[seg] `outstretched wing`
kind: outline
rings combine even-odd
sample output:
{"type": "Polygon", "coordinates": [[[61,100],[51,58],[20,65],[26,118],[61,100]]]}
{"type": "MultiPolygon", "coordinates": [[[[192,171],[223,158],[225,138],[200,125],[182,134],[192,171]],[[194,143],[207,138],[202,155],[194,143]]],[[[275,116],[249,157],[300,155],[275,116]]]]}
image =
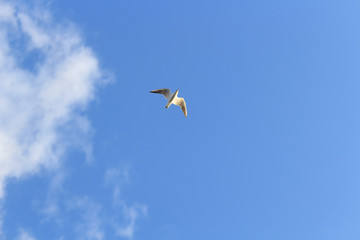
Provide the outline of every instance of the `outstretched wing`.
{"type": "Polygon", "coordinates": [[[186,104],[184,98],[177,98],[174,100],[174,104],[180,106],[185,116],[186,118],[187,116],[187,111],[186,104]]]}
{"type": "Polygon", "coordinates": [[[168,99],[169,99],[171,95],[171,93],[170,89],[157,89],[159,90],[154,90],[149,92],[154,93],[163,94],[167,100],[168,99]]]}

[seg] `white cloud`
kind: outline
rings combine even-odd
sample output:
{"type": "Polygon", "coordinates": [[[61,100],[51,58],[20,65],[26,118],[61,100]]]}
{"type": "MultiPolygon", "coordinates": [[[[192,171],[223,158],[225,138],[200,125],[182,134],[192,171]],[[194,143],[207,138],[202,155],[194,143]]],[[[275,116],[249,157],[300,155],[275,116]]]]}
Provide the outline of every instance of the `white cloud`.
{"type": "Polygon", "coordinates": [[[123,204],[123,209],[124,215],[127,221],[127,222],[126,226],[120,226],[116,224],[115,227],[116,232],[118,236],[125,237],[129,239],[132,239],[135,231],[136,229],[136,224],[135,226],[136,221],[139,217],[143,215],[147,215],[147,207],[144,205],[137,204],[133,206],[129,207],[125,204],[123,204]]]}
{"type": "Polygon", "coordinates": [[[83,147],[90,157],[91,148],[81,136],[88,133],[90,128],[86,118],[82,117],[81,112],[93,98],[96,86],[105,81],[97,59],[92,50],[86,46],[78,30],[72,25],[54,23],[49,13],[43,9],[39,10],[30,10],[13,2],[0,0],[0,141],[0,199],[3,198],[6,181],[9,177],[19,178],[28,174],[33,174],[44,168],[56,168],[65,150],[70,143],[69,136],[76,136],[79,146],[83,147]],[[60,131],[67,128],[75,131],[60,131]]]}
{"type": "Polygon", "coordinates": [[[0,203],[0,239],[5,239],[5,237],[3,231],[3,222],[4,214],[5,214],[1,205],[0,203]]]}
{"type": "Polygon", "coordinates": [[[72,201],[70,205],[71,208],[80,209],[81,211],[81,221],[77,224],[76,229],[79,235],[79,239],[100,240],[104,239],[105,232],[103,228],[103,224],[104,220],[100,216],[101,211],[101,207],[86,197],[78,198],[72,201]]]}
{"type": "Polygon", "coordinates": [[[121,187],[129,181],[129,165],[121,168],[111,168],[106,171],[105,176],[105,185],[113,187],[113,205],[122,209],[123,217],[125,221],[125,226],[117,224],[116,220],[113,224],[114,229],[117,235],[121,237],[125,237],[132,240],[136,227],[136,222],[139,217],[147,215],[147,206],[142,204],[135,204],[132,206],[128,206],[125,201],[121,194],[121,187]]]}
{"type": "Polygon", "coordinates": [[[111,236],[122,238],[132,239],[137,228],[138,219],[147,215],[147,209],[146,205],[136,203],[131,205],[126,204],[126,198],[121,193],[124,186],[130,181],[129,172],[129,166],[112,168],[105,171],[104,178],[105,187],[109,187],[112,192],[112,205],[95,198],[92,198],[88,195],[79,196],[79,194],[70,191],[62,186],[65,179],[72,176],[65,173],[63,168],[54,172],[50,181],[46,199],[43,203],[39,204],[44,222],[55,222],[59,228],[63,228],[64,224],[68,224],[71,218],[71,226],[70,231],[81,239],[98,240],[106,239],[111,236]]]}
{"type": "Polygon", "coordinates": [[[49,182],[49,187],[47,193],[47,198],[45,203],[44,206],[41,206],[41,211],[45,216],[45,220],[49,220],[53,218],[57,221],[61,220],[57,217],[59,213],[58,198],[59,195],[63,193],[63,187],[62,187],[64,179],[65,179],[66,175],[64,171],[59,170],[57,171],[52,173],[52,177],[50,181],[49,182]]]}
{"type": "Polygon", "coordinates": [[[15,10],[14,10],[13,6],[5,2],[0,2],[0,21],[3,22],[11,22],[14,26],[15,22],[15,19],[14,14],[15,10]]]}
{"type": "Polygon", "coordinates": [[[22,229],[20,229],[18,236],[17,235],[16,240],[35,240],[35,238],[29,233],[22,229]]]}
{"type": "MultiPolygon", "coordinates": [[[[121,193],[123,185],[129,181],[129,167],[109,169],[105,175],[105,185],[113,190],[113,203],[110,207],[111,212],[106,211],[109,207],[93,200],[88,197],[79,197],[63,188],[63,183],[67,175],[62,166],[61,160],[67,148],[74,144],[83,149],[89,161],[92,157],[91,145],[87,140],[92,128],[82,113],[93,98],[98,85],[106,82],[103,72],[96,57],[91,49],[87,47],[78,30],[70,24],[56,23],[52,20],[51,14],[44,9],[30,9],[23,5],[9,1],[0,0],[0,154],[0,203],[4,200],[6,181],[10,178],[18,178],[37,173],[43,169],[51,169],[52,176],[44,206],[40,206],[41,212],[45,217],[45,221],[54,220],[60,222],[68,220],[67,215],[78,211],[78,219],[74,219],[75,232],[83,239],[104,239],[109,228],[117,237],[133,238],[138,218],[147,214],[147,209],[145,205],[138,204],[128,205],[121,193]],[[64,209],[67,204],[72,199],[70,209],[64,209]]],[[[33,240],[34,236],[21,228],[16,239],[21,240],[33,240]]],[[[0,239],[4,236],[1,231],[2,221],[5,215],[4,210],[0,215],[0,239]]]]}
{"type": "Polygon", "coordinates": [[[121,198],[121,187],[126,184],[129,180],[129,166],[123,166],[125,167],[117,168],[109,168],[105,173],[105,185],[108,186],[112,186],[113,188],[113,204],[116,205],[120,203],[121,204],[122,203],[121,198]]]}

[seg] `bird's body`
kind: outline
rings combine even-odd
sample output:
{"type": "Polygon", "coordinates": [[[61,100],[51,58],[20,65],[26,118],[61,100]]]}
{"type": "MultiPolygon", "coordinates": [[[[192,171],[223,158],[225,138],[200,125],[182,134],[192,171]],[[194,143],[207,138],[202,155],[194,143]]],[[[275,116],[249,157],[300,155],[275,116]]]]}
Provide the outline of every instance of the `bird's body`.
{"type": "Polygon", "coordinates": [[[179,90],[178,88],[175,93],[171,93],[170,89],[159,89],[157,90],[149,91],[152,93],[156,93],[164,95],[165,97],[168,101],[165,107],[165,108],[169,108],[171,104],[174,104],[180,106],[186,118],[187,116],[187,112],[185,100],[182,98],[177,97],[179,90]]]}

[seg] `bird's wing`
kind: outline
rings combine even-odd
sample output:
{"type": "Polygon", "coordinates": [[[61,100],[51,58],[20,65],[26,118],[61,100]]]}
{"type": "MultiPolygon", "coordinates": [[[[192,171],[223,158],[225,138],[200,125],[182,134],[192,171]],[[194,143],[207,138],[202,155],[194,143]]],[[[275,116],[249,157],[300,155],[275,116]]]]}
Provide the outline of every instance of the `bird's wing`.
{"type": "Polygon", "coordinates": [[[177,98],[174,100],[174,104],[180,106],[185,116],[186,118],[187,116],[187,111],[186,104],[184,98],[177,98]]]}
{"type": "Polygon", "coordinates": [[[163,94],[167,100],[168,99],[169,99],[171,95],[171,93],[170,89],[157,89],[159,90],[154,90],[149,92],[154,93],[163,94]]]}

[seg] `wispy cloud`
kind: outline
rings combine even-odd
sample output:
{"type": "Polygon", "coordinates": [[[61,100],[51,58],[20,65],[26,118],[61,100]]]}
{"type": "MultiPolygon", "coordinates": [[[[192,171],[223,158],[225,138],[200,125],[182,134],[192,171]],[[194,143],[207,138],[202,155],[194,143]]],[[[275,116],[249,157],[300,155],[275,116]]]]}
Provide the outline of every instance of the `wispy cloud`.
{"type": "MultiPolygon", "coordinates": [[[[61,171],[53,174],[52,179],[49,184],[47,196],[43,204],[39,204],[40,210],[45,222],[53,222],[60,228],[67,228],[69,231],[80,239],[99,240],[110,238],[123,238],[132,239],[136,231],[138,224],[138,219],[147,215],[147,205],[135,203],[133,204],[127,204],[126,197],[122,194],[123,190],[130,181],[130,175],[129,166],[123,167],[110,168],[105,171],[104,175],[104,190],[111,188],[112,194],[107,197],[109,201],[102,201],[89,195],[80,195],[63,187],[64,180],[70,176],[61,171]],[[68,228],[63,225],[71,220],[72,227],[68,228]]],[[[71,181],[77,181],[74,177],[71,181]]]]}
{"type": "Polygon", "coordinates": [[[59,170],[55,172],[53,172],[51,180],[49,182],[49,186],[47,192],[47,197],[45,202],[41,207],[41,211],[45,217],[45,220],[49,220],[53,218],[57,221],[59,221],[58,215],[60,210],[59,209],[58,203],[59,199],[59,195],[63,194],[63,182],[66,176],[65,171],[63,170],[59,170]]]}
{"type": "MultiPolygon", "coordinates": [[[[93,100],[98,85],[107,82],[108,78],[100,67],[99,62],[93,51],[86,44],[79,31],[70,23],[54,22],[50,13],[42,8],[31,9],[13,1],[0,0],[0,148],[0,202],[4,200],[6,189],[6,181],[10,178],[18,178],[37,173],[43,169],[51,170],[52,175],[44,205],[38,206],[45,222],[52,221],[59,222],[69,220],[68,216],[76,212],[78,219],[71,219],[75,227],[74,232],[82,239],[105,239],[108,234],[131,239],[134,235],[139,217],[147,215],[147,206],[140,204],[128,204],[122,193],[123,186],[129,182],[129,167],[109,168],[105,174],[105,187],[112,190],[112,206],[107,206],[87,196],[80,196],[64,189],[63,184],[68,175],[62,164],[64,154],[70,145],[76,145],[84,150],[87,159],[91,159],[91,145],[88,138],[92,130],[84,112],[89,102],[93,100]]],[[[27,231],[20,229],[16,239],[21,240],[34,240],[33,236],[27,231]]],[[[4,212],[0,213],[0,238],[2,238],[1,228],[4,212]]],[[[0,211],[4,210],[0,205],[0,211]]]]}
{"type": "Polygon", "coordinates": [[[96,86],[104,81],[104,75],[100,69],[98,60],[91,49],[87,47],[78,30],[69,23],[63,24],[55,23],[49,13],[45,9],[30,10],[25,6],[8,1],[0,1],[0,125],[0,199],[3,198],[6,181],[9,177],[20,177],[38,172],[42,168],[56,168],[64,152],[70,143],[71,136],[76,136],[79,146],[83,146],[88,155],[91,148],[83,136],[89,133],[90,129],[87,119],[81,113],[94,97],[96,86]]]}
{"type": "Polygon", "coordinates": [[[123,204],[123,210],[124,216],[127,222],[125,226],[121,226],[117,224],[114,225],[115,230],[117,235],[123,237],[125,237],[129,239],[132,239],[135,231],[136,230],[136,226],[135,224],[137,219],[142,216],[147,215],[147,206],[142,204],[136,204],[130,207],[125,204],[123,204]]]}
{"type": "Polygon", "coordinates": [[[23,229],[20,229],[19,232],[18,237],[17,235],[16,240],[36,240],[32,235],[23,229]]]}
{"type": "Polygon", "coordinates": [[[4,212],[2,204],[3,201],[0,201],[0,239],[5,239],[5,238],[3,230],[3,224],[4,212]]]}
{"type": "Polygon", "coordinates": [[[121,193],[122,187],[128,183],[129,179],[129,166],[121,166],[123,167],[113,168],[106,169],[104,181],[105,179],[105,186],[112,187],[113,189],[113,204],[116,205],[122,202],[121,193]]]}
{"type": "Polygon", "coordinates": [[[79,239],[100,240],[104,239],[105,231],[103,226],[105,221],[102,216],[100,216],[102,210],[100,205],[92,201],[86,197],[81,198],[75,198],[70,204],[70,208],[80,210],[81,217],[81,221],[76,225],[76,230],[79,236],[79,239]]]}
{"type": "Polygon", "coordinates": [[[121,225],[117,222],[115,220],[112,224],[117,235],[121,237],[125,237],[132,240],[136,227],[136,222],[138,218],[147,215],[147,206],[143,204],[134,204],[130,206],[126,203],[125,198],[121,196],[121,190],[124,184],[126,184],[129,180],[129,166],[124,166],[126,167],[111,168],[106,171],[105,178],[105,182],[106,186],[109,186],[113,188],[113,202],[114,206],[122,208],[123,217],[126,223],[121,225]]]}

